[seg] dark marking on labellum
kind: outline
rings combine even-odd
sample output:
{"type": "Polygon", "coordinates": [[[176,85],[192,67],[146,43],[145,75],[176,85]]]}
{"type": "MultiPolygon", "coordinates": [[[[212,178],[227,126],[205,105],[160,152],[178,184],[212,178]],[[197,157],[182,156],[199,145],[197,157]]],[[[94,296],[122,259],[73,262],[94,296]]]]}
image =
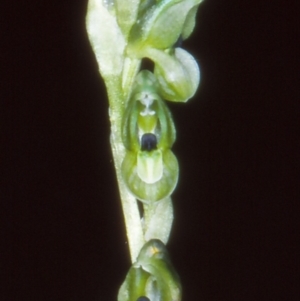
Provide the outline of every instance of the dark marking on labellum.
{"type": "Polygon", "coordinates": [[[150,299],[148,297],[142,296],[138,298],[137,301],[150,301],[150,299]]]}
{"type": "Polygon", "coordinates": [[[149,152],[157,148],[157,139],[155,135],[151,133],[147,133],[143,135],[141,139],[141,150],[143,151],[147,151],[149,152]]]}

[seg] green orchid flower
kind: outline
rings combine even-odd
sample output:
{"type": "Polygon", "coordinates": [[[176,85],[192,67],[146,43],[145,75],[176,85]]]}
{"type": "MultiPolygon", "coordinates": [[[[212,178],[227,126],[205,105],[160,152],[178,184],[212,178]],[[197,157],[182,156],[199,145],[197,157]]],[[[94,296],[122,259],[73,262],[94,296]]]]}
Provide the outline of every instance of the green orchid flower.
{"type": "Polygon", "coordinates": [[[182,48],[177,48],[167,51],[162,51],[155,49],[148,49],[146,54],[155,62],[155,66],[154,73],[159,83],[159,91],[163,98],[175,102],[185,102],[194,96],[199,85],[200,79],[200,74],[198,65],[194,57],[182,48]]]}
{"type": "Polygon", "coordinates": [[[176,158],[170,149],[175,141],[175,129],[171,115],[166,105],[157,92],[159,86],[154,75],[150,71],[144,70],[139,73],[136,79],[131,98],[129,102],[124,116],[122,134],[124,144],[127,150],[122,166],[122,171],[124,179],[130,191],[140,200],[147,203],[160,200],[165,198],[171,194],[175,188],[178,178],[178,163],[176,158]]]}
{"type": "Polygon", "coordinates": [[[160,85],[160,92],[163,98],[169,100],[179,102],[185,102],[194,95],[198,87],[200,79],[200,74],[198,66],[193,56],[179,47],[173,48],[179,39],[184,40],[191,34],[194,28],[197,9],[202,0],[186,0],[180,1],[178,0],[166,1],[146,1],[148,8],[139,11],[137,22],[133,26],[129,36],[129,42],[126,49],[127,56],[134,58],[141,58],[146,57],[152,60],[155,64],[155,73],[160,85]]]}
{"type": "Polygon", "coordinates": [[[160,240],[154,239],[146,243],[141,250],[136,262],[132,266],[129,271],[124,282],[119,290],[118,301],[136,301],[140,299],[147,298],[151,301],[181,301],[181,291],[182,291],[179,277],[172,264],[167,250],[164,244],[160,240]]]}

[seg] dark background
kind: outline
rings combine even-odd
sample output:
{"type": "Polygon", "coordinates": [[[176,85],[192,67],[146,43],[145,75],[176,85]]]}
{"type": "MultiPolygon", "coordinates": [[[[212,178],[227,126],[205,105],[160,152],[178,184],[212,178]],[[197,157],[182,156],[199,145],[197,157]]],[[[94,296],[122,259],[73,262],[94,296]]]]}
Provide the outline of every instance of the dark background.
{"type": "MultiPolygon", "coordinates": [[[[168,246],[175,266],[181,277],[184,290],[183,301],[253,300],[299,300],[299,258],[296,251],[299,231],[296,227],[298,192],[297,116],[296,95],[300,85],[296,78],[296,27],[292,3],[277,4],[264,2],[206,0],[200,7],[195,32],[183,45],[199,62],[202,78],[197,95],[186,104],[170,104],[177,126],[178,136],[174,149],[181,165],[180,182],[174,194],[175,222],[170,242],[168,246]]],[[[95,59],[88,42],[84,22],[87,1],[2,1],[0,25],[1,43],[0,55],[1,143],[1,258],[0,262],[2,301],[28,300],[113,301],[129,267],[129,255],[109,142],[108,104],[103,83],[98,73],[95,59]]]]}

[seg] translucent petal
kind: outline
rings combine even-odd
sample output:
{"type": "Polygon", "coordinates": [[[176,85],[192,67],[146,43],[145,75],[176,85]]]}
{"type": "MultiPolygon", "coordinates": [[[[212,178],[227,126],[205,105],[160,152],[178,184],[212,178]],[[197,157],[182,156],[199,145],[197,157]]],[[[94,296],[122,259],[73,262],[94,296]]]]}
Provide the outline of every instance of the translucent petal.
{"type": "Polygon", "coordinates": [[[200,80],[200,73],[198,65],[193,56],[181,48],[175,48],[174,53],[166,51],[148,48],[144,53],[145,56],[151,59],[155,62],[155,68],[154,72],[160,85],[160,93],[164,99],[177,102],[185,102],[194,95],[198,87],[200,80]]]}

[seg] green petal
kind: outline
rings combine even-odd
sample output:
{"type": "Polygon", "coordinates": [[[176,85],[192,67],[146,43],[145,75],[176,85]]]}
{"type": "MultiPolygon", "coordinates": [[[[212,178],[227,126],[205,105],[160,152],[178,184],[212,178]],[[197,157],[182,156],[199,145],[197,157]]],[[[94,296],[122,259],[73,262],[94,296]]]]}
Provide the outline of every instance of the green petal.
{"type": "Polygon", "coordinates": [[[160,85],[160,89],[159,91],[163,98],[171,101],[180,102],[185,102],[194,95],[198,87],[200,80],[200,73],[198,65],[193,56],[181,48],[175,48],[174,53],[170,53],[166,51],[157,50],[152,48],[144,52],[145,56],[151,59],[155,62],[155,68],[154,73],[160,85]]]}

